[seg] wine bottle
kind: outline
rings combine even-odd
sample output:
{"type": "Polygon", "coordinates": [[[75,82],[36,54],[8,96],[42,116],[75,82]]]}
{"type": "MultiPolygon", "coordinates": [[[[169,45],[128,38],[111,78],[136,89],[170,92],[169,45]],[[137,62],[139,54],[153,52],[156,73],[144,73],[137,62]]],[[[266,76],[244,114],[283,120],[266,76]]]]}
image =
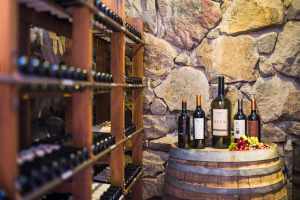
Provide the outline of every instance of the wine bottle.
{"type": "Polygon", "coordinates": [[[242,99],[238,99],[238,110],[234,117],[234,139],[235,141],[241,138],[241,136],[245,136],[246,134],[246,116],[243,112],[243,101],[242,99]]]}
{"type": "Polygon", "coordinates": [[[261,141],[261,131],[260,133],[261,128],[260,125],[261,125],[260,121],[260,117],[257,112],[256,99],[253,97],[251,100],[251,113],[248,117],[247,125],[248,129],[247,131],[249,136],[254,137],[258,137],[258,140],[261,141]]]}
{"type": "Polygon", "coordinates": [[[224,86],[224,77],[219,75],[218,80],[218,96],[212,101],[211,106],[211,111],[212,121],[211,119],[212,127],[212,143],[213,147],[218,148],[227,148],[230,143],[230,128],[231,104],[229,100],[225,97],[224,86]]]}
{"type": "Polygon", "coordinates": [[[196,97],[196,108],[193,115],[193,138],[191,138],[193,148],[204,148],[205,146],[205,113],[202,108],[201,103],[201,97],[202,96],[198,95],[196,97]]]}
{"type": "Polygon", "coordinates": [[[28,57],[24,56],[22,56],[18,58],[17,63],[18,70],[23,73],[26,73],[28,66],[29,61],[28,57]]]}
{"type": "Polygon", "coordinates": [[[40,60],[36,58],[32,57],[29,62],[28,69],[27,73],[30,75],[36,75],[40,66],[40,60]]]}
{"type": "Polygon", "coordinates": [[[190,133],[190,119],[187,112],[187,103],[184,99],[182,102],[182,110],[180,115],[178,119],[178,147],[181,148],[187,148],[189,147],[190,133]]]}

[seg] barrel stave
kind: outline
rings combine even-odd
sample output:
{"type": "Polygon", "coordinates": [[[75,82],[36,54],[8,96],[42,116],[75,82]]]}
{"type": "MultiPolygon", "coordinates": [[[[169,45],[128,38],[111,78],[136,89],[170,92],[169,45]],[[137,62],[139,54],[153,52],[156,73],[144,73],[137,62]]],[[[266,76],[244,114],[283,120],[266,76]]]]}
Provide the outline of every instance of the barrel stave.
{"type": "MultiPolygon", "coordinates": [[[[253,152],[248,152],[245,154],[250,155],[250,160],[246,162],[246,158],[242,152],[234,152],[233,157],[228,150],[216,151],[221,154],[224,153],[229,160],[225,162],[223,157],[219,155],[215,158],[212,158],[208,155],[213,149],[206,150],[202,161],[198,151],[187,152],[188,150],[175,149],[171,151],[167,167],[166,175],[165,194],[166,192],[165,200],[200,200],[204,199],[211,200],[260,200],[283,200],[287,198],[287,192],[285,184],[285,178],[282,172],[282,162],[279,158],[274,149],[259,152],[256,159],[253,152]],[[259,158],[262,153],[263,159],[259,158]]],[[[217,154],[213,151],[212,156],[217,154]]]]}

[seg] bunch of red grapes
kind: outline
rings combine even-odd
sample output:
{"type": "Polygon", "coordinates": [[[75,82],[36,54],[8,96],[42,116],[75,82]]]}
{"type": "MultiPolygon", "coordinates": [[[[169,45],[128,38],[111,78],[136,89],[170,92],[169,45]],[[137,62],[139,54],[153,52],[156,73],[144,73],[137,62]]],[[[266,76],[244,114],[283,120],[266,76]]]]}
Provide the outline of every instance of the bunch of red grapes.
{"type": "Polygon", "coordinates": [[[243,151],[250,150],[261,149],[265,149],[270,148],[270,146],[266,144],[259,142],[258,138],[256,137],[241,137],[237,142],[233,142],[229,147],[229,150],[234,151],[243,151]]]}

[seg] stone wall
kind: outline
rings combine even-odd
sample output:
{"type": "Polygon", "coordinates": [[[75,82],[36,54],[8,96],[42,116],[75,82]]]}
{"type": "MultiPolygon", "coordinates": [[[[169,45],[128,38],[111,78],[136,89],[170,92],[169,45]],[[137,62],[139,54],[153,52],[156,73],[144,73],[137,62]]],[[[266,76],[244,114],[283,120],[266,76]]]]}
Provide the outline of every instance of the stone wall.
{"type": "Polygon", "coordinates": [[[145,38],[146,42],[145,57],[145,73],[152,83],[145,91],[145,124],[146,144],[147,148],[144,155],[144,160],[146,171],[144,177],[145,190],[144,199],[158,199],[162,194],[165,164],[168,157],[169,144],[177,141],[176,134],[176,120],[182,97],[188,98],[188,109],[193,110],[195,106],[195,94],[201,94],[204,99],[204,108],[209,118],[209,106],[212,98],[216,96],[216,76],[221,73],[226,77],[227,87],[226,92],[233,105],[233,114],[237,108],[236,102],[238,97],[245,98],[245,111],[249,114],[249,99],[251,94],[255,94],[258,102],[258,109],[263,121],[262,138],[266,141],[276,142],[289,170],[291,170],[292,141],[297,139],[300,135],[300,0],[158,0],[126,0],[127,15],[142,17],[145,22],[145,38]]]}

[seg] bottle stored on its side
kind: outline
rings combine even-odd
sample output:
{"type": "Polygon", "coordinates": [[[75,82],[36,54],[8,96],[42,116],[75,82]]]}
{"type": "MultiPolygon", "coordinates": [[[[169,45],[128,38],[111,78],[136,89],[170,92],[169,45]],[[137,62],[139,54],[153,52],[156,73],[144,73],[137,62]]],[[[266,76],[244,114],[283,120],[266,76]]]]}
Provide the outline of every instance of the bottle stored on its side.
{"type": "Polygon", "coordinates": [[[195,148],[204,148],[205,146],[205,113],[202,108],[201,103],[201,96],[197,95],[196,98],[196,108],[193,115],[193,135],[191,139],[192,141],[192,147],[195,148]]]}
{"type": "Polygon", "coordinates": [[[235,141],[241,138],[241,137],[246,135],[246,121],[247,117],[246,116],[243,112],[243,101],[242,99],[238,99],[238,110],[234,117],[234,125],[234,139],[235,141]]]}
{"type": "Polygon", "coordinates": [[[225,97],[224,86],[224,77],[219,75],[218,80],[218,96],[212,101],[211,106],[211,111],[212,121],[211,119],[212,127],[212,143],[213,147],[218,148],[226,148],[229,146],[230,142],[230,127],[231,105],[230,101],[225,97]]]}
{"type": "Polygon", "coordinates": [[[190,132],[190,119],[187,112],[187,103],[184,99],[182,102],[182,110],[180,115],[178,119],[178,147],[181,148],[189,148],[190,132]]]}
{"type": "Polygon", "coordinates": [[[261,141],[261,135],[260,128],[261,130],[260,123],[260,117],[257,112],[256,99],[253,97],[251,100],[251,113],[248,117],[247,126],[248,130],[247,131],[249,136],[254,137],[258,137],[258,140],[261,141]]]}

